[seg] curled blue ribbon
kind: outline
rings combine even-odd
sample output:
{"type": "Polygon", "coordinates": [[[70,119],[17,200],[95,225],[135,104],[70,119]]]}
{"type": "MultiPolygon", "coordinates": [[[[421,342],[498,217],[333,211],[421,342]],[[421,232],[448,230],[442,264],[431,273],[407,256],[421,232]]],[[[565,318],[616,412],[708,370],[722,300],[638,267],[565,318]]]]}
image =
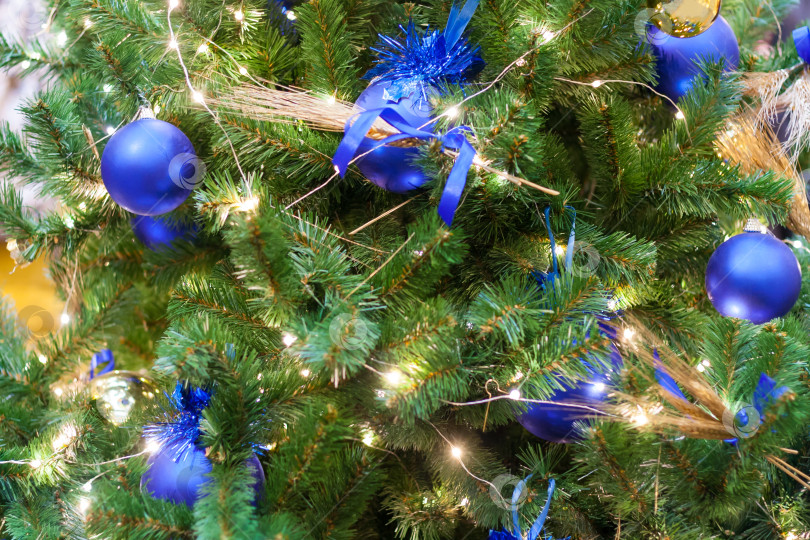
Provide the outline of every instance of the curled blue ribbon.
{"type": "MultiPolygon", "coordinates": [[[[553,285],[554,281],[560,276],[556,251],[556,244],[550,221],[550,215],[551,207],[547,206],[544,210],[545,223],[550,242],[550,246],[552,262],[552,272],[549,274],[538,272],[533,273],[540,284],[545,288],[545,282],[548,281],[553,285]]],[[[566,248],[564,263],[564,268],[568,270],[573,265],[573,257],[575,245],[575,233],[576,211],[572,206],[567,205],[564,207],[571,215],[571,227],[566,248]]]]}
{"type": "Polygon", "coordinates": [[[101,351],[93,355],[91,361],[89,375],[90,380],[96,377],[107,373],[113,370],[115,366],[114,356],[110,349],[102,349],[101,351]],[[96,370],[101,364],[106,364],[99,370],[96,374],[96,370]]]}
{"type": "Polygon", "coordinates": [[[806,63],[810,63],[810,28],[804,26],[794,30],[792,34],[796,49],[797,52],[802,61],[806,63]]]}
{"type": "MultiPolygon", "coordinates": [[[[534,476],[530,474],[525,479],[518,482],[513,492],[511,503],[513,530],[500,532],[490,531],[490,539],[507,540],[523,540],[518,511],[518,507],[521,496],[526,488],[526,483],[534,476]]],[[[526,540],[538,540],[543,531],[544,525],[548,515],[554,491],[556,486],[556,482],[554,478],[550,478],[547,493],[547,499],[541,512],[530,528],[526,540]]],[[[550,539],[550,537],[543,536],[544,539],[550,539]]]]}
{"type": "Polygon", "coordinates": [[[338,170],[342,178],[345,176],[349,164],[355,156],[360,145],[375,121],[380,118],[400,131],[400,133],[385,138],[377,142],[374,148],[406,139],[437,140],[442,143],[442,147],[457,151],[459,154],[448,176],[438,207],[438,214],[448,226],[452,225],[453,219],[466,183],[467,174],[477,153],[464,135],[470,129],[463,126],[453,128],[443,135],[412,127],[395,106],[387,106],[382,108],[368,110],[355,115],[346,122],[344,136],[333,158],[332,162],[338,170]]]}

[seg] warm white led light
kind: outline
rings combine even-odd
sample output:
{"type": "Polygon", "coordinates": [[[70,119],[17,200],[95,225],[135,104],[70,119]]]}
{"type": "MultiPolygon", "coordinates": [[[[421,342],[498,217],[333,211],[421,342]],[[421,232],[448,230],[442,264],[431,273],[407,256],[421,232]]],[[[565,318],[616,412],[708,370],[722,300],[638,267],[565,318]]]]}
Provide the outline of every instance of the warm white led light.
{"type": "Polygon", "coordinates": [[[462,450],[458,447],[454,446],[451,449],[451,453],[454,458],[460,458],[462,454],[462,450]]]}
{"type": "Polygon", "coordinates": [[[234,13],[234,18],[238,21],[243,21],[244,17],[244,15],[242,11],[240,10],[236,10],[234,13]]]}
{"type": "Polygon", "coordinates": [[[519,390],[518,389],[514,389],[509,392],[509,398],[513,400],[518,400],[521,398],[521,394],[519,390]]]}

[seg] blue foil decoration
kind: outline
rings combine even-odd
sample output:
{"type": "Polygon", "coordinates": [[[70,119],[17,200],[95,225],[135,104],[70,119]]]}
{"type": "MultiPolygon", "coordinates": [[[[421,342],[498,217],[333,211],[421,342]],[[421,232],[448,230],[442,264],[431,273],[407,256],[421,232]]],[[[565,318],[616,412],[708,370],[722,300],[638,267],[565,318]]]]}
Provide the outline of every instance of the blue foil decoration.
{"type": "Polygon", "coordinates": [[[378,56],[374,67],[363,77],[374,82],[388,82],[387,98],[395,101],[408,96],[418,101],[427,101],[432,89],[439,89],[449,84],[461,84],[479,72],[483,67],[483,61],[478,54],[480,47],[471,45],[462,35],[480,0],[468,0],[463,7],[453,4],[446,27],[443,31],[426,29],[423,34],[417,30],[413,22],[409,22],[407,28],[399,26],[404,33],[404,39],[380,35],[380,43],[372,49],[378,56]]]}
{"type": "Polygon", "coordinates": [[[167,393],[171,406],[169,410],[164,410],[164,421],[146,426],[144,430],[144,436],[160,442],[162,447],[168,449],[175,460],[182,459],[186,452],[193,448],[200,436],[200,425],[203,410],[210,404],[211,394],[209,390],[197,387],[189,387],[179,381],[170,397],[167,393]]]}
{"type": "MultiPolygon", "coordinates": [[[[531,479],[533,475],[529,475],[518,483],[513,491],[511,508],[512,512],[513,527],[513,531],[490,531],[489,536],[489,540],[523,540],[518,511],[518,503],[524,490],[526,489],[526,483],[531,479]]],[[[553,540],[551,536],[544,535],[541,539],[540,535],[543,531],[545,521],[547,518],[552,498],[556,485],[556,480],[550,477],[547,493],[547,499],[540,514],[533,524],[528,533],[527,540],[553,540]]],[[[569,540],[569,537],[563,540],[569,540]]]]}
{"type": "Polygon", "coordinates": [[[472,165],[476,152],[464,135],[470,129],[463,126],[455,127],[443,135],[413,128],[395,107],[387,106],[382,108],[364,111],[347,120],[344,136],[331,162],[337,167],[341,177],[345,176],[349,164],[357,153],[358,149],[375,120],[381,118],[401,132],[377,142],[378,147],[405,139],[438,140],[442,143],[442,147],[458,151],[459,154],[445,184],[438,208],[438,213],[447,225],[451,225],[465,185],[468,171],[472,165]]]}

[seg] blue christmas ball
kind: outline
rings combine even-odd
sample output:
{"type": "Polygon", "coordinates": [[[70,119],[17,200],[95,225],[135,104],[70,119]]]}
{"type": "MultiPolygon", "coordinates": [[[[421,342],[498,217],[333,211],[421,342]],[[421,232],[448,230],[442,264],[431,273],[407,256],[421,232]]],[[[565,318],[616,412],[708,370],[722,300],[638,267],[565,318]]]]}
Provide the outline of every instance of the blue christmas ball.
{"type": "MultiPolygon", "coordinates": [[[[597,407],[605,401],[613,380],[613,375],[621,369],[622,363],[621,355],[616,345],[611,345],[609,360],[611,367],[604,369],[593,367],[588,368],[588,380],[563,385],[564,389],[557,391],[547,401],[556,403],[540,403],[530,404],[526,411],[518,418],[519,423],[528,431],[538,437],[552,442],[563,443],[571,442],[576,439],[575,423],[592,418],[596,413],[592,410],[567,405],[563,403],[592,407],[597,407]]],[[[613,335],[611,330],[606,329],[605,334],[613,335]]]]}
{"type": "Polygon", "coordinates": [[[197,183],[202,179],[204,168],[197,158],[191,142],[183,132],[172,124],[152,118],[144,118],[131,123],[119,130],[112,136],[104,149],[101,161],[101,173],[106,189],[115,202],[125,209],[135,214],[153,216],[163,214],[175,209],[186,200],[197,183]]]}
{"type": "MultiPolygon", "coordinates": [[[[417,147],[406,148],[387,145],[380,147],[379,142],[366,137],[358,148],[356,155],[365,155],[354,162],[366,178],[383,189],[397,193],[406,192],[424,185],[429,179],[413,161],[420,155],[417,147]]],[[[386,92],[390,82],[371,83],[357,100],[355,105],[364,110],[376,109],[392,105],[411,127],[418,128],[424,125],[430,118],[431,107],[427,97],[412,95],[396,100],[389,99],[386,92]]],[[[430,130],[427,125],[423,130],[430,130]]]]}
{"type": "Polygon", "coordinates": [[[185,226],[183,223],[170,221],[163,217],[141,216],[137,216],[131,219],[132,228],[135,235],[147,248],[153,251],[157,251],[168,248],[176,240],[180,239],[189,240],[194,236],[194,228],[185,226]]]}
{"type": "Polygon", "coordinates": [[[699,62],[709,60],[715,62],[724,61],[724,71],[732,71],[737,69],[740,57],[737,39],[731,28],[722,16],[718,16],[716,20],[704,31],[696,36],[680,38],[669,35],[652,25],[648,25],[647,37],[657,61],[658,83],[656,89],[674,101],[687,93],[695,82],[703,80],[699,62]]]}
{"type": "MultiPolygon", "coordinates": [[[[211,461],[205,456],[205,450],[195,446],[191,446],[178,455],[173,447],[164,447],[151,455],[147,462],[148,468],[141,480],[141,489],[147,492],[153,497],[193,506],[194,502],[201,497],[200,489],[207,481],[207,476],[212,470],[211,461]]],[[[258,458],[254,455],[244,463],[249,468],[254,479],[252,486],[256,494],[255,501],[259,499],[263,492],[265,483],[264,472],[258,458]]]]}
{"type": "Polygon", "coordinates": [[[719,246],[710,258],[706,270],[705,284],[709,299],[717,311],[726,316],[746,319],[756,324],[760,324],[782,316],[789,312],[798,299],[801,286],[801,268],[792,250],[782,242],[769,235],[756,232],[745,232],[729,239],[719,246]]]}

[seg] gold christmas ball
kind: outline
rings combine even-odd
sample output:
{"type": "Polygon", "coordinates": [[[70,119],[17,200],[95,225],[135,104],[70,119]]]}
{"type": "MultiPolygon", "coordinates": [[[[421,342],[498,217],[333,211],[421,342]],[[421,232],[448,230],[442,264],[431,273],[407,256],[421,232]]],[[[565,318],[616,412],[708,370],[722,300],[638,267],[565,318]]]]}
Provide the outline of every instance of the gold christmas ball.
{"type": "Polygon", "coordinates": [[[653,11],[650,21],[664,32],[672,36],[682,38],[695,36],[707,30],[719,15],[721,0],[672,0],[667,2],[652,0],[648,0],[648,7],[653,11]]]}
{"type": "Polygon", "coordinates": [[[150,379],[134,372],[117,370],[93,378],[90,382],[91,397],[95,400],[99,412],[112,423],[117,425],[125,422],[132,410],[136,407],[142,407],[146,404],[155,400],[157,392],[153,383],[150,379]]]}

